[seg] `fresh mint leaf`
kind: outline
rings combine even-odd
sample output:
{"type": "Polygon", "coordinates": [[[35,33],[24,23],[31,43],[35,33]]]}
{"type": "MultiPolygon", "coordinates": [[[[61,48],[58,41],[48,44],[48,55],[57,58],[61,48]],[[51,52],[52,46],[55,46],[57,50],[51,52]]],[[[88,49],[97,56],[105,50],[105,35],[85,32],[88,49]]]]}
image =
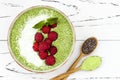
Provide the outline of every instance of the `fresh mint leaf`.
{"type": "Polygon", "coordinates": [[[35,25],[32,27],[36,29],[40,28],[46,24],[47,23],[43,20],[41,21],[35,25]]]}
{"type": "Polygon", "coordinates": [[[47,20],[43,20],[39,22],[35,25],[32,27],[36,29],[40,28],[45,25],[52,25],[53,23],[57,23],[58,19],[57,17],[53,17],[49,18],[47,20]]]}
{"type": "Polygon", "coordinates": [[[58,19],[57,17],[52,17],[54,18],[48,18],[47,21],[48,24],[51,25],[54,23],[57,23],[58,19]]]}

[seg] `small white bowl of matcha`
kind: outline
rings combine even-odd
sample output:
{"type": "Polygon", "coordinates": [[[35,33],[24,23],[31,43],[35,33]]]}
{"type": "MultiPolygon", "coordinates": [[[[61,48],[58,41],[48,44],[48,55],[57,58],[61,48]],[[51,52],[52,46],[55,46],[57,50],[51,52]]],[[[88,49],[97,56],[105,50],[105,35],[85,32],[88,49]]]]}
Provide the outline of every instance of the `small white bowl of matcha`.
{"type": "Polygon", "coordinates": [[[8,43],[9,49],[11,54],[14,59],[19,65],[27,70],[34,72],[45,72],[52,71],[63,65],[68,59],[70,56],[72,54],[75,43],[75,39],[76,39],[74,30],[72,25],[69,19],[60,11],[52,7],[46,6],[36,6],[32,7],[23,11],[15,18],[10,27],[8,35],[8,43]],[[58,33],[58,38],[54,43],[53,41],[53,45],[57,47],[58,51],[55,55],[56,59],[56,63],[52,66],[50,66],[46,65],[44,60],[41,60],[36,52],[32,49],[34,38],[34,36],[37,31],[37,30],[33,28],[34,25],[40,21],[48,18],[51,17],[58,17],[58,23],[56,28],[54,29],[52,29],[58,33]]]}

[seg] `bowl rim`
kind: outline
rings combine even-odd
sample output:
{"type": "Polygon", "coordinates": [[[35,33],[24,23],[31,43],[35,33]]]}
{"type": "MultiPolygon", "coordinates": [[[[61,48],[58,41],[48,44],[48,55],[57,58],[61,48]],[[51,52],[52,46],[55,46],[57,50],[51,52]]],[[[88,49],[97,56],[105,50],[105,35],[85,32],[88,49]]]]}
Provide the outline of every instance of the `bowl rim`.
{"type": "Polygon", "coordinates": [[[9,51],[12,57],[16,63],[26,70],[31,72],[38,73],[43,73],[50,72],[54,71],[58,69],[66,63],[73,53],[75,47],[76,41],[76,36],[74,27],[67,15],[66,16],[63,12],[58,9],[57,8],[45,5],[37,5],[35,6],[34,6],[27,8],[23,10],[15,17],[10,25],[9,30],[8,28],[7,42],[9,51]],[[33,70],[23,65],[18,61],[14,55],[14,52],[13,54],[12,50],[10,46],[10,34],[12,29],[15,22],[18,18],[19,17],[24,13],[28,11],[29,10],[30,10],[34,8],[40,8],[38,7],[48,8],[49,10],[49,8],[54,10],[58,12],[64,16],[66,18],[70,25],[73,33],[73,43],[72,48],[68,56],[64,61],[64,62],[59,65],[58,66],[54,68],[49,70],[45,70],[41,71],[33,70]]]}

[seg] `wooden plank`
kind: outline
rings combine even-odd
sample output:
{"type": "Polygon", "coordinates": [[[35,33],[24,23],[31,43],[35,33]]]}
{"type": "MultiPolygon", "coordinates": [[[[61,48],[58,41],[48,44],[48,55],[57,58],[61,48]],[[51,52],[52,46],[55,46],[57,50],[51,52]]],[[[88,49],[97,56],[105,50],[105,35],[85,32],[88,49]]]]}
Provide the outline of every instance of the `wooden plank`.
{"type": "MultiPolygon", "coordinates": [[[[120,41],[99,41],[97,48],[91,55],[88,56],[91,56],[95,55],[102,57],[102,65],[97,70],[90,72],[83,72],[85,71],[78,72],[74,74],[73,74],[68,78],[85,78],[89,77],[88,78],[92,76],[93,75],[95,75],[99,77],[103,77],[107,76],[110,77],[119,76],[120,72],[119,73],[120,69],[120,63],[119,65],[117,61],[119,61],[120,60],[119,55],[120,41]],[[77,75],[80,74],[81,76],[77,75]]],[[[13,79],[18,78],[18,80],[22,79],[25,80],[27,77],[30,80],[34,79],[33,78],[37,79],[41,78],[45,78],[45,77],[49,78],[59,74],[67,70],[70,65],[72,64],[79,54],[80,50],[80,46],[82,45],[83,41],[77,41],[76,44],[75,49],[72,55],[66,64],[57,70],[49,73],[43,74],[34,74],[27,71],[23,69],[18,65],[14,62],[12,61],[14,61],[10,55],[11,54],[0,54],[0,59],[1,61],[5,60],[3,61],[5,62],[0,64],[1,68],[0,71],[1,71],[0,75],[4,76],[9,76],[4,78],[6,79],[8,78],[13,79]],[[13,76],[16,75],[18,76],[13,76]],[[7,75],[6,74],[7,72],[7,75]]],[[[4,43],[2,44],[6,47],[3,48],[6,48],[7,47],[4,42],[0,42],[2,43],[0,44],[4,43]]],[[[85,56],[82,60],[86,58],[85,56]]]]}
{"type": "Polygon", "coordinates": [[[9,53],[8,46],[6,41],[0,41],[0,54],[8,54],[9,53]]]}
{"type": "MultiPolygon", "coordinates": [[[[89,27],[91,26],[79,27],[80,26],[76,27],[78,26],[74,27],[75,28],[76,38],[78,40],[85,40],[85,38],[92,36],[94,36],[98,38],[100,40],[120,40],[120,26],[118,25],[103,25],[99,26],[95,26],[89,27]]],[[[7,22],[6,24],[2,24],[6,27],[2,27],[4,28],[0,29],[1,35],[0,36],[0,40],[7,40],[7,36],[9,28],[9,25],[7,25],[11,22],[7,22]]]]}
{"type": "Polygon", "coordinates": [[[85,40],[85,38],[92,36],[94,36],[98,38],[100,40],[120,40],[120,26],[118,25],[112,25],[106,26],[108,25],[102,25],[104,26],[100,26],[88,27],[90,26],[82,27],[75,27],[76,35],[77,40],[83,40],[81,39],[85,40]]]}
{"type": "MultiPolygon", "coordinates": [[[[73,1],[72,1],[68,3],[61,1],[56,1],[52,0],[50,1],[46,0],[42,0],[41,3],[46,4],[51,6],[52,5],[48,3],[56,4],[53,7],[59,8],[61,10],[66,14],[68,14],[71,21],[72,21],[73,25],[75,28],[76,33],[77,37],[77,40],[83,40],[87,37],[91,36],[95,36],[99,38],[101,40],[120,40],[120,35],[119,37],[120,31],[119,32],[120,19],[120,13],[119,6],[116,7],[112,5],[108,5],[111,2],[104,2],[104,7],[103,5],[102,7],[100,2],[94,2],[97,4],[92,4],[89,2],[84,2],[78,1],[77,3],[73,3],[73,1]],[[70,16],[70,15],[75,14],[77,15],[70,16]],[[79,14],[77,14],[75,13],[79,12],[79,14]],[[98,14],[102,12],[104,13],[100,14],[98,14]],[[106,3],[107,5],[105,5],[106,3]],[[103,34],[104,32],[104,36],[103,34]],[[87,5],[88,4],[90,5],[87,5]],[[62,7],[59,7],[60,6],[62,7]],[[68,8],[70,9],[67,9],[68,8]]],[[[30,3],[21,4],[24,2],[14,2],[14,0],[10,1],[12,2],[7,1],[3,2],[0,3],[0,8],[2,12],[0,14],[1,18],[0,19],[0,24],[1,28],[0,30],[1,34],[0,36],[0,40],[5,40],[7,39],[7,35],[10,25],[15,17],[23,10],[31,6],[32,6],[38,2],[36,2],[29,4],[30,3]],[[16,7],[13,7],[14,6],[16,7]]]]}

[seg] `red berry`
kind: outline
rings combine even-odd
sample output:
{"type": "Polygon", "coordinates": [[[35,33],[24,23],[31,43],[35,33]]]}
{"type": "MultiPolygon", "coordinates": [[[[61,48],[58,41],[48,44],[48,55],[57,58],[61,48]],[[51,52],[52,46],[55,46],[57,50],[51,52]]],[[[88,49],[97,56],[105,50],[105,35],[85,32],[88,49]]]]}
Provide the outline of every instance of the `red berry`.
{"type": "Polygon", "coordinates": [[[48,53],[46,52],[39,52],[39,57],[43,60],[47,58],[48,57],[48,53]]]}
{"type": "Polygon", "coordinates": [[[39,45],[39,51],[42,52],[43,52],[49,49],[50,47],[50,45],[45,42],[41,42],[39,45]]]}
{"type": "Polygon", "coordinates": [[[48,56],[45,61],[46,64],[50,66],[54,65],[56,61],[54,56],[52,55],[50,56],[48,56]]]}
{"type": "Polygon", "coordinates": [[[54,46],[51,46],[49,50],[50,54],[52,55],[56,54],[57,50],[58,49],[54,46]]]}
{"type": "Polygon", "coordinates": [[[33,47],[34,52],[35,51],[39,51],[39,43],[38,42],[34,42],[33,47]]]}
{"type": "Polygon", "coordinates": [[[42,29],[41,29],[44,34],[49,33],[51,29],[51,28],[47,26],[43,26],[42,29]]]}
{"type": "Polygon", "coordinates": [[[43,41],[49,44],[50,46],[52,43],[53,42],[49,39],[47,38],[43,41]]]}
{"type": "Polygon", "coordinates": [[[37,32],[35,35],[35,38],[36,42],[41,42],[43,40],[44,36],[43,37],[42,33],[37,32]]]}
{"type": "Polygon", "coordinates": [[[51,41],[55,41],[58,37],[58,35],[55,31],[51,31],[50,33],[49,31],[48,37],[51,41]]]}
{"type": "Polygon", "coordinates": [[[55,28],[57,25],[57,23],[52,23],[54,24],[50,25],[51,28],[55,28]]]}

